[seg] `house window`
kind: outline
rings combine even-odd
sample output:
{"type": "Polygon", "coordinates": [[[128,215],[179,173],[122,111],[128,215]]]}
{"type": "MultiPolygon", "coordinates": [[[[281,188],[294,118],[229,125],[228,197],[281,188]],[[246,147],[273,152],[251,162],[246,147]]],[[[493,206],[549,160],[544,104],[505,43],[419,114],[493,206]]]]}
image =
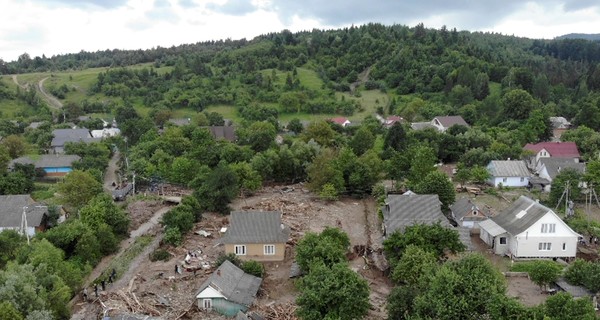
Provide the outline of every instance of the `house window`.
{"type": "Polygon", "coordinates": [[[244,245],[235,245],[235,254],[238,255],[246,255],[246,246],[244,245]]]}
{"type": "Polygon", "coordinates": [[[551,224],[544,223],[541,227],[541,233],[555,233],[555,230],[556,224],[551,224]]]}
{"type": "Polygon", "coordinates": [[[203,299],[203,308],[208,310],[212,309],[212,299],[203,299]]]}
{"type": "Polygon", "coordinates": [[[500,237],[500,244],[506,244],[507,242],[507,238],[505,237],[500,237]]]}
{"type": "Polygon", "coordinates": [[[503,183],[506,183],[507,182],[507,178],[505,178],[507,177],[503,178],[503,183]]]}
{"type": "Polygon", "coordinates": [[[264,255],[274,255],[275,253],[275,246],[273,245],[264,245],[264,255]]]}
{"type": "Polygon", "coordinates": [[[521,177],[520,180],[520,182],[524,182],[525,178],[523,177],[521,177]]]}
{"type": "Polygon", "coordinates": [[[538,247],[540,251],[550,251],[551,249],[551,243],[547,242],[542,242],[544,243],[539,243],[538,247]]]}
{"type": "Polygon", "coordinates": [[[563,251],[566,251],[566,243],[563,243],[562,248],[563,251]]]}

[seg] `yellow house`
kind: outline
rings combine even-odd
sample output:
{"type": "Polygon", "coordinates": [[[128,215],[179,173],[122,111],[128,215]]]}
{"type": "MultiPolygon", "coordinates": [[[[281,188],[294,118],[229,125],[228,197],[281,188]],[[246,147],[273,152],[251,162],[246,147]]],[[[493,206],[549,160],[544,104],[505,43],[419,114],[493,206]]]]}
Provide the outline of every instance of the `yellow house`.
{"type": "Polygon", "coordinates": [[[285,246],[290,234],[290,230],[281,223],[281,212],[240,212],[232,212],[230,216],[230,225],[221,241],[225,246],[225,254],[233,253],[243,260],[268,261],[282,261],[285,257],[285,246]]]}

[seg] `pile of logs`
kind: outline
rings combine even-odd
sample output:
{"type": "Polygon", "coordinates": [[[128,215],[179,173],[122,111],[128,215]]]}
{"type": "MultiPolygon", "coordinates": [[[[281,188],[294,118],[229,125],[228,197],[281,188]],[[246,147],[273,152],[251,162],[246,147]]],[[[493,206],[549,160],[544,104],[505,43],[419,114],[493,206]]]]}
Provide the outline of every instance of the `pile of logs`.
{"type": "Polygon", "coordinates": [[[267,320],[298,320],[295,314],[297,307],[295,304],[289,303],[284,304],[272,304],[260,306],[255,310],[267,320]]]}

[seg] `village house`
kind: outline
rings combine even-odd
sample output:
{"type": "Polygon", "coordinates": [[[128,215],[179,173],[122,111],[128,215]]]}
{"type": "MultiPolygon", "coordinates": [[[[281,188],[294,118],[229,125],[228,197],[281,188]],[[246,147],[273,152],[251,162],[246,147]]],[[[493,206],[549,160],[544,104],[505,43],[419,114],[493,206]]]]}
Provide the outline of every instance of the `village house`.
{"type": "Polygon", "coordinates": [[[334,117],[336,118],[332,118],[328,121],[330,121],[337,124],[341,125],[342,127],[346,127],[350,125],[351,123],[347,118],[343,117],[334,117]]]}
{"type": "Polygon", "coordinates": [[[450,223],[441,210],[441,204],[438,195],[422,195],[412,193],[400,195],[388,195],[386,199],[385,204],[382,208],[383,216],[383,232],[384,236],[388,236],[398,230],[402,231],[408,226],[416,224],[430,224],[439,223],[443,226],[451,227],[450,223]]]}
{"type": "Polygon", "coordinates": [[[285,246],[290,234],[290,230],[281,223],[281,212],[232,212],[229,219],[230,223],[224,236],[221,241],[225,246],[225,254],[233,253],[243,260],[270,261],[282,261],[285,257],[285,246]]]}
{"type": "Polygon", "coordinates": [[[207,128],[215,140],[225,140],[231,142],[235,142],[237,141],[237,137],[235,131],[235,127],[231,126],[204,126],[201,128],[207,128]]]}
{"type": "Polygon", "coordinates": [[[536,173],[540,179],[544,179],[547,183],[543,185],[543,191],[549,192],[551,188],[551,183],[562,170],[567,169],[572,169],[582,174],[585,173],[586,167],[584,163],[575,162],[571,159],[565,158],[541,158],[536,169],[536,173]]]}
{"type": "Polygon", "coordinates": [[[89,130],[84,128],[79,129],[57,129],[52,132],[54,138],[52,139],[51,144],[51,149],[53,153],[60,154],[64,153],[64,147],[66,143],[71,142],[77,143],[82,142],[88,143],[101,141],[101,139],[92,137],[89,130]]]}
{"type": "Polygon", "coordinates": [[[226,316],[233,317],[237,315],[240,311],[245,312],[253,303],[263,279],[246,273],[229,261],[225,260],[200,287],[196,295],[197,305],[199,309],[209,311],[215,311],[226,316]]]}
{"type": "Polygon", "coordinates": [[[575,232],[551,209],[528,197],[522,196],[507,208],[495,216],[479,223],[480,229],[480,237],[487,245],[491,247],[494,253],[500,255],[507,255],[513,258],[560,258],[567,259],[576,257],[578,239],[582,237],[575,232]]]}
{"type": "Polygon", "coordinates": [[[384,118],[382,125],[386,128],[390,128],[396,123],[401,123],[405,120],[403,118],[399,116],[391,115],[392,116],[388,116],[385,120],[384,118]]]}
{"type": "Polygon", "coordinates": [[[18,158],[11,161],[9,165],[9,169],[13,169],[15,164],[30,164],[34,165],[35,169],[44,170],[45,176],[43,177],[54,178],[63,177],[73,170],[73,164],[81,160],[80,156],[74,155],[52,154],[42,155],[38,160],[33,160],[27,156],[18,158]]]}
{"type": "Polygon", "coordinates": [[[527,144],[524,146],[524,150],[533,153],[529,160],[528,163],[531,168],[535,168],[539,164],[539,160],[543,158],[558,158],[569,159],[575,162],[579,162],[580,158],[580,154],[578,150],[577,145],[573,142],[542,142],[535,144],[527,144]]]}
{"type": "Polygon", "coordinates": [[[487,169],[490,175],[488,183],[495,187],[502,185],[504,187],[523,187],[528,186],[530,177],[532,176],[523,160],[511,160],[501,161],[495,160],[488,163],[487,169]]]}
{"type": "Polygon", "coordinates": [[[449,128],[455,125],[461,125],[466,127],[470,127],[469,126],[465,120],[460,116],[439,116],[434,118],[431,122],[432,125],[438,129],[438,131],[443,132],[447,131],[449,128]]]}
{"type": "Polygon", "coordinates": [[[28,195],[0,195],[0,231],[9,230],[23,231],[25,229],[28,236],[32,237],[38,232],[43,232],[46,228],[46,223],[48,215],[48,208],[46,205],[37,203],[28,195]]]}
{"type": "Polygon", "coordinates": [[[571,126],[571,124],[566,118],[558,116],[559,117],[549,117],[549,119],[552,125],[553,131],[553,140],[558,141],[560,141],[560,139],[563,133],[568,130],[571,126]]]}
{"type": "Polygon", "coordinates": [[[461,197],[452,205],[450,207],[453,219],[456,221],[459,226],[467,228],[474,228],[478,229],[478,223],[487,219],[487,215],[482,211],[469,199],[465,197],[461,197]]]}

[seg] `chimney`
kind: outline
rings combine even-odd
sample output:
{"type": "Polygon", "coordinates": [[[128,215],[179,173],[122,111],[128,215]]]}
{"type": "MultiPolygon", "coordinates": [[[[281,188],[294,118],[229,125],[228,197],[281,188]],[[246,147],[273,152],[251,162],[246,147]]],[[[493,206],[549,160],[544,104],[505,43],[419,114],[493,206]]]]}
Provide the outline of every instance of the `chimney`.
{"type": "Polygon", "coordinates": [[[221,270],[217,270],[217,276],[221,276],[221,270]]]}

